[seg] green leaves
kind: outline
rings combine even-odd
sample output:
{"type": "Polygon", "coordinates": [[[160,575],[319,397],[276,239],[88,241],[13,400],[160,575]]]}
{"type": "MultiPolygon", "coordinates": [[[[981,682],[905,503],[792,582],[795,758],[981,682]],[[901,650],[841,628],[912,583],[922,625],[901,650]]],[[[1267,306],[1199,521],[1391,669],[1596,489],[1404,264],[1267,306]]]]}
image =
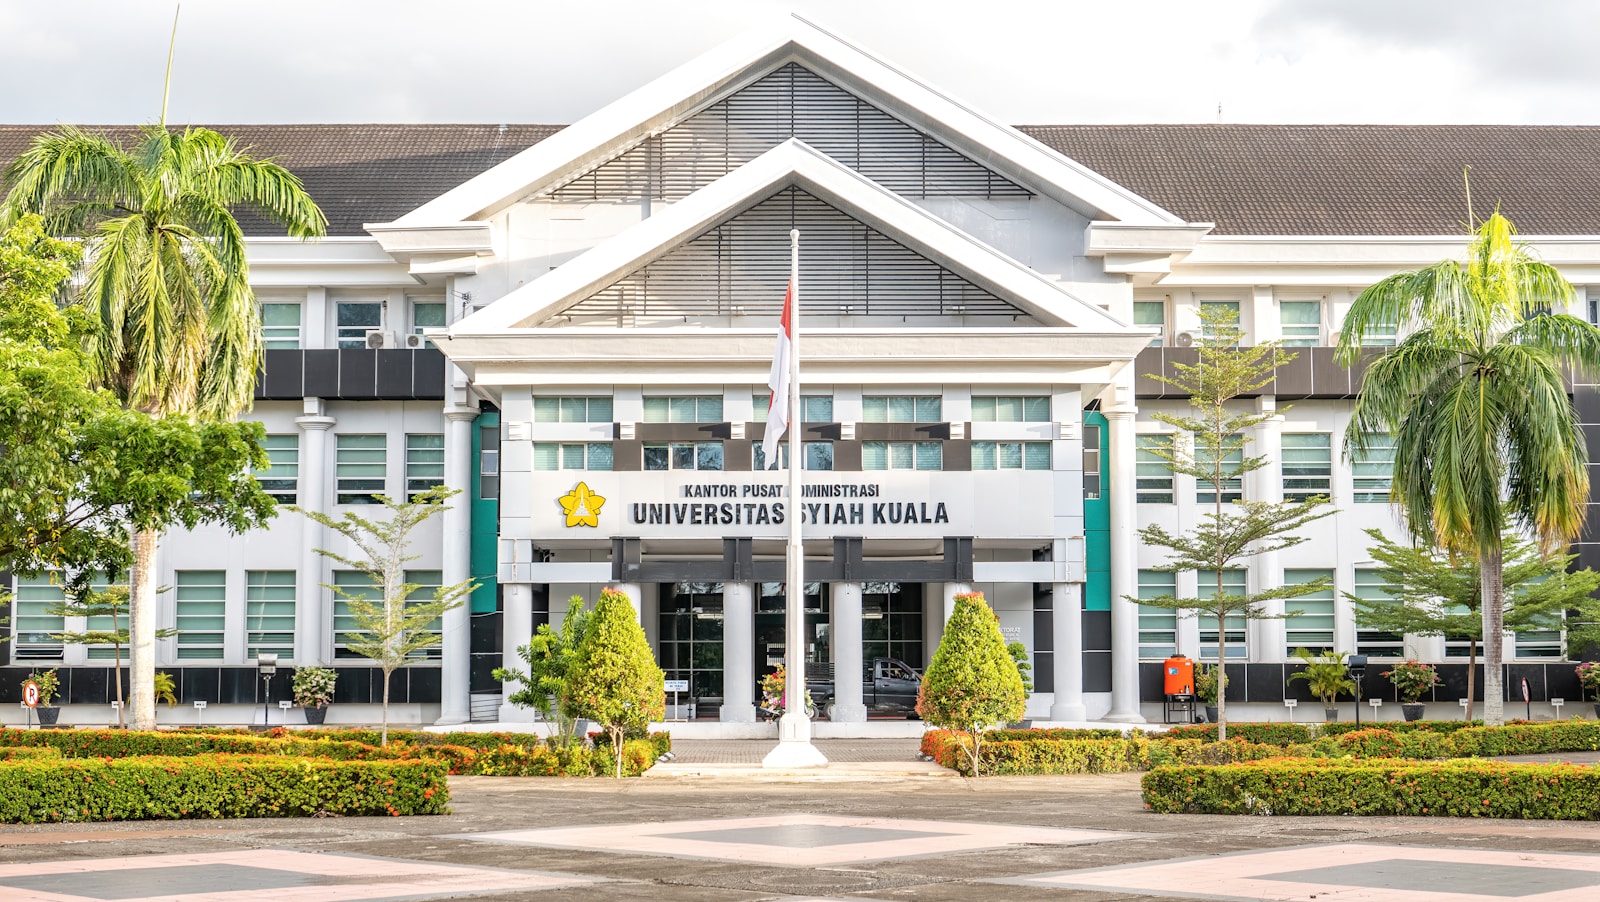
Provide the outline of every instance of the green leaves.
{"type": "Polygon", "coordinates": [[[568,682],[574,713],[600,723],[612,738],[617,778],[622,776],[624,737],[630,732],[642,733],[651,721],[664,717],[664,674],[655,660],[628,596],[608,588],[602,592],[586,626],[568,682]]]}
{"type": "Polygon", "coordinates": [[[526,672],[503,668],[496,668],[492,677],[504,683],[522,683],[522,688],[509,694],[507,699],[511,704],[532,708],[556,723],[556,733],[552,738],[556,746],[567,747],[573,743],[576,718],[569,680],[577,665],[578,653],[587,632],[589,617],[582,595],[574,595],[569,600],[567,611],[558,630],[552,630],[549,624],[540,624],[528,643],[518,648],[518,654],[529,667],[526,672]]]}
{"type": "Polygon", "coordinates": [[[979,766],[981,734],[994,726],[1023,718],[1026,706],[1026,693],[1021,675],[1001,633],[998,618],[980,593],[957,595],[938,647],[919,687],[917,713],[934,726],[967,732],[971,738],[970,761],[975,774],[979,766]]]}

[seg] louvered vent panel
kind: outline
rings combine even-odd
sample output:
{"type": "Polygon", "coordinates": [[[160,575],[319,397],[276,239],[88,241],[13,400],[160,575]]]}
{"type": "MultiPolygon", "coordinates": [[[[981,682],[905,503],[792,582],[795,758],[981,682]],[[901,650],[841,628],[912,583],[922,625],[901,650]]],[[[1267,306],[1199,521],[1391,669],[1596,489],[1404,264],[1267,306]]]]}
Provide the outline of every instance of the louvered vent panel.
{"type": "Polygon", "coordinates": [[[1025,197],[1030,192],[793,62],[660,134],[646,139],[620,156],[555,189],[549,194],[560,201],[616,201],[651,197],[675,202],[792,137],[798,138],[899,195],[910,197],[1025,197]]]}
{"type": "Polygon", "coordinates": [[[947,316],[1001,316],[1011,320],[1028,314],[805,192],[791,187],[698,237],[623,280],[569,309],[569,323],[628,326],[682,317],[693,318],[739,314],[771,317],[778,316],[790,269],[790,229],[801,230],[801,275],[804,309],[812,315],[922,317],[947,316]]]}

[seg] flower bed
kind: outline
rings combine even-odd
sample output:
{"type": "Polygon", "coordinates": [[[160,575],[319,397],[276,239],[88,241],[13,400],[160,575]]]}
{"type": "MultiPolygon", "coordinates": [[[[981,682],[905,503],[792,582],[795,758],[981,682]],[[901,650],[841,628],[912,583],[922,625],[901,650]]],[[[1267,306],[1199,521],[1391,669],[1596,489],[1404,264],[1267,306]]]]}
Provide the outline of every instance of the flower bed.
{"type": "Polygon", "coordinates": [[[10,747],[0,746],[0,761],[32,760],[41,759],[61,759],[63,756],[59,749],[47,746],[20,746],[10,747]]]}
{"type": "Polygon", "coordinates": [[[1410,815],[1548,819],[1600,819],[1600,769],[1585,766],[1516,764],[1482,761],[1402,762],[1349,759],[1278,759],[1220,766],[1156,767],[1142,778],[1144,801],[1149,810],[1164,813],[1295,815],[1410,815]]]}
{"type": "MultiPolygon", "coordinates": [[[[1050,730],[1030,731],[1022,730],[987,732],[979,753],[984,774],[1007,775],[1061,775],[1128,772],[1148,769],[1151,765],[1189,763],[1222,763],[1280,756],[1285,752],[1280,747],[1237,740],[1206,743],[1198,739],[1170,739],[1136,733],[1124,738],[1054,738],[1050,730]]],[[[932,729],[924,734],[922,748],[939,764],[970,777],[972,769],[964,751],[965,733],[932,729]]]]}
{"type": "Polygon", "coordinates": [[[182,757],[154,756],[114,759],[15,760],[0,766],[0,823],[247,817],[414,815],[447,813],[448,792],[445,767],[438,761],[337,761],[273,755],[199,755],[182,757]]]}
{"type": "MultiPolygon", "coordinates": [[[[1314,737],[1311,727],[1303,724],[1277,723],[1257,723],[1244,722],[1227,724],[1228,739],[1241,739],[1256,743],[1284,746],[1296,743],[1309,743],[1314,737]]],[[[1218,741],[1218,726],[1213,724],[1175,726],[1168,729],[1160,736],[1171,738],[1191,738],[1211,742],[1218,741]]]]}

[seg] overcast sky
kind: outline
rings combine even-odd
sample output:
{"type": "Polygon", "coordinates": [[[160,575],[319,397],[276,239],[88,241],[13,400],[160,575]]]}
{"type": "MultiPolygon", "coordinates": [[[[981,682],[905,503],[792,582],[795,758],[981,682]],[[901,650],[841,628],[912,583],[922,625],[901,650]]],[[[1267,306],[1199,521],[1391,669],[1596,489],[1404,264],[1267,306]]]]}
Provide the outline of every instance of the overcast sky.
{"type": "MultiPolygon", "coordinates": [[[[275,0],[182,0],[170,122],[570,122],[773,14],[791,9],[1004,121],[1020,124],[1096,122],[1216,122],[1260,122],[1505,123],[1600,124],[1600,3],[1595,0],[1181,0],[919,0],[275,0]]],[[[171,0],[0,0],[0,121],[15,123],[126,123],[156,120],[174,4],[171,0]]]]}

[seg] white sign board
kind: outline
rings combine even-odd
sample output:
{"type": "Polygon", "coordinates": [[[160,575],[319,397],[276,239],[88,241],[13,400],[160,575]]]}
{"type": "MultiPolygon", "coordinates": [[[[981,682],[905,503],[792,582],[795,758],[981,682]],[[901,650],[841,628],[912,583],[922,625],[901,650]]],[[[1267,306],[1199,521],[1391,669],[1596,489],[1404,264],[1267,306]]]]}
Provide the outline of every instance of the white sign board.
{"type": "Polygon", "coordinates": [[[689,680],[665,680],[665,692],[680,693],[689,691],[689,680]]]}

